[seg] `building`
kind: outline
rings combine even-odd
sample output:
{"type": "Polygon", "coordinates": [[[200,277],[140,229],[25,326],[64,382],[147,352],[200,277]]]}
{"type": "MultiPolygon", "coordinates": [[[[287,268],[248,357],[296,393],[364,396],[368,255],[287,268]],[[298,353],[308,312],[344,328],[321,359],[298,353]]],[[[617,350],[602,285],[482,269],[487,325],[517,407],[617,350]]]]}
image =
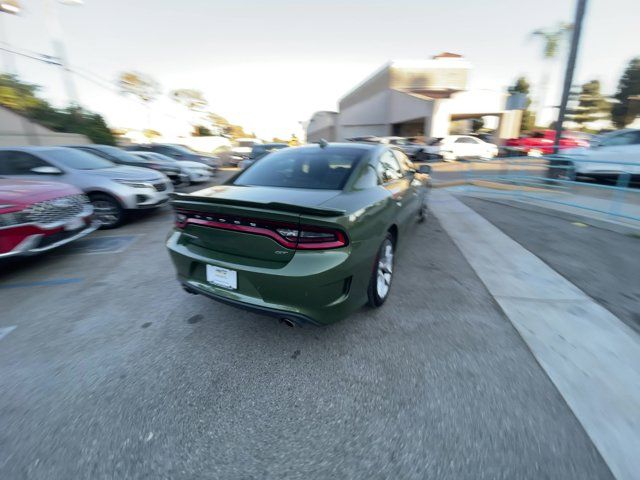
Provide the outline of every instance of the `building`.
{"type": "Polygon", "coordinates": [[[4,107],[0,107],[0,146],[46,146],[72,144],[86,144],[91,143],[86,136],[79,134],[55,132],[40,125],[4,107]]]}
{"type": "Polygon", "coordinates": [[[323,138],[329,141],[342,141],[351,137],[369,136],[440,137],[450,134],[455,127],[459,127],[469,120],[483,118],[495,133],[495,140],[518,137],[522,111],[516,108],[518,102],[509,101],[509,93],[486,90],[471,91],[467,89],[469,73],[472,68],[471,64],[460,55],[444,53],[427,60],[411,61],[391,61],[357,86],[339,101],[339,112],[318,112],[313,115],[307,127],[307,141],[312,142],[323,138]]]}

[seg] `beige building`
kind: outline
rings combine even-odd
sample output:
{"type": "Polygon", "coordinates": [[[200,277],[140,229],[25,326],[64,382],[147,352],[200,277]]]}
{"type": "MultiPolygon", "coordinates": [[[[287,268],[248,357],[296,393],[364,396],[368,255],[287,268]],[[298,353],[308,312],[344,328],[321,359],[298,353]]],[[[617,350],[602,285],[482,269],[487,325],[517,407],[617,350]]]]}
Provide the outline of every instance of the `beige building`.
{"type": "Polygon", "coordinates": [[[481,118],[494,127],[496,140],[518,137],[522,111],[509,106],[509,93],[487,90],[467,91],[469,73],[472,68],[471,64],[459,55],[445,53],[428,60],[410,61],[392,61],[370,76],[339,100],[339,112],[318,112],[312,116],[307,128],[307,141],[312,142],[322,138],[333,141],[342,141],[348,138],[371,135],[375,136],[440,137],[450,134],[453,122],[481,118]]]}
{"type": "Polygon", "coordinates": [[[87,137],[79,134],[55,132],[40,125],[4,107],[0,107],[0,146],[46,146],[72,144],[86,144],[91,143],[87,137]]]}

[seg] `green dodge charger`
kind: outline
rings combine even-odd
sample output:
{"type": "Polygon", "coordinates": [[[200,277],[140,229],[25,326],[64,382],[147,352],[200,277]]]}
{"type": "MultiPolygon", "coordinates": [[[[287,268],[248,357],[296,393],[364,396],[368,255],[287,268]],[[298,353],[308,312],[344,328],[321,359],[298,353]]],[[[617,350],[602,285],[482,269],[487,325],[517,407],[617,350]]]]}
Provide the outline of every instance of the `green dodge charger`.
{"type": "Polygon", "coordinates": [[[320,325],[336,322],[368,303],[375,308],[381,306],[388,297],[393,276],[395,254],[415,223],[423,218],[428,175],[418,172],[402,152],[385,145],[324,143],[285,149],[269,154],[225,183],[190,194],[173,194],[172,204],[176,215],[175,226],[166,243],[182,286],[189,293],[205,295],[219,301],[278,317],[290,326],[307,322],[320,325]]]}

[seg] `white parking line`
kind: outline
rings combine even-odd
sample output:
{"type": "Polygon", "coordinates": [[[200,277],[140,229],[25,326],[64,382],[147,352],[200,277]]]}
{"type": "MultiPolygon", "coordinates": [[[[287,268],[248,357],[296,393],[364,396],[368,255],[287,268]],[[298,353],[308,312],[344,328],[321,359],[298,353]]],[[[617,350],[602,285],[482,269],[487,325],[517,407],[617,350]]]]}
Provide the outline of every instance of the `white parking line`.
{"type": "Polygon", "coordinates": [[[585,429],[616,478],[620,480],[637,479],[640,471],[640,356],[640,337],[611,313],[481,216],[446,192],[433,191],[430,206],[432,211],[509,318],[585,429]]]}
{"type": "Polygon", "coordinates": [[[1,340],[6,336],[17,327],[15,326],[11,326],[7,327],[0,327],[0,340],[1,340]]]}

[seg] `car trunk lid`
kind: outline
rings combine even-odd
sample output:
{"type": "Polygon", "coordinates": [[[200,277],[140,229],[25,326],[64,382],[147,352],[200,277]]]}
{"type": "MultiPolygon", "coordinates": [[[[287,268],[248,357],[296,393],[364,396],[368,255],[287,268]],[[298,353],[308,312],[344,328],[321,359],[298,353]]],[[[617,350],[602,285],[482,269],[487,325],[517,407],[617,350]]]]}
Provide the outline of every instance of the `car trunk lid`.
{"type": "Polygon", "coordinates": [[[172,198],[177,217],[177,226],[183,230],[187,241],[194,245],[228,256],[229,260],[236,263],[251,264],[255,266],[282,266],[290,261],[298,247],[297,233],[299,228],[301,215],[308,215],[320,217],[333,217],[343,214],[342,210],[323,208],[320,205],[340,192],[332,191],[314,191],[265,187],[216,186],[190,194],[173,194],[172,198]]]}

